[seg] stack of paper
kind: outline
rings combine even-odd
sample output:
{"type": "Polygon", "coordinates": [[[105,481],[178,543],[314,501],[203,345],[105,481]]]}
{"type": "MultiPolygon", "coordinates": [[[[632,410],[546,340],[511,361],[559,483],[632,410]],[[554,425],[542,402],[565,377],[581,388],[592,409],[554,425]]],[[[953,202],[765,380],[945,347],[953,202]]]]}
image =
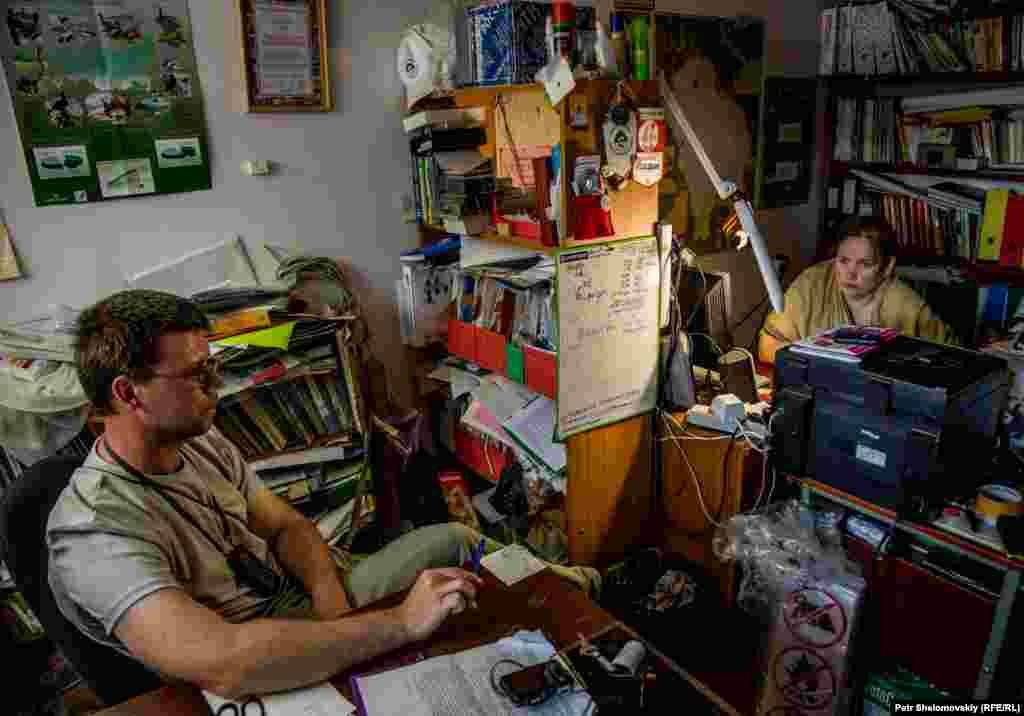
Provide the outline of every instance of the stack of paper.
{"type": "Polygon", "coordinates": [[[560,473],[565,469],[567,461],[565,446],[554,442],[556,411],[556,404],[546,397],[540,396],[502,424],[505,429],[524,450],[555,473],[560,473]]]}

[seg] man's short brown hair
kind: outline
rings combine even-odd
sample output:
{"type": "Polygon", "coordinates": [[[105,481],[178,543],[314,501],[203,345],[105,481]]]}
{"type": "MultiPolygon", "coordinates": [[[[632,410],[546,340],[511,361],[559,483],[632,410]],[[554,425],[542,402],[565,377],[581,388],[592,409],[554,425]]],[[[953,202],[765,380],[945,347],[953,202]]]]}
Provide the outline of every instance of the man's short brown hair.
{"type": "Polygon", "coordinates": [[[203,312],[192,302],[169,293],[149,290],[125,290],[104,299],[82,312],[77,323],[75,351],[78,376],[85,392],[98,415],[113,415],[111,387],[118,375],[126,375],[135,380],[142,380],[152,377],[151,366],[158,362],[156,341],[164,334],[194,330],[209,330],[210,324],[203,312]]]}

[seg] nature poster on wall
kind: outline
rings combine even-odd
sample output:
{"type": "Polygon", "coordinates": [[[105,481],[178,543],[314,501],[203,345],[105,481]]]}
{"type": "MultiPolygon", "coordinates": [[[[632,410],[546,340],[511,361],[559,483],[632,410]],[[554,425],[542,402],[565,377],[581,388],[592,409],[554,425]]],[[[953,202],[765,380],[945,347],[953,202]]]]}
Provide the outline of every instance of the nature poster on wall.
{"type": "MultiPolygon", "coordinates": [[[[659,15],[655,16],[656,57],[690,122],[721,177],[735,181],[749,197],[753,193],[759,117],[764,69],[764,20],[750,17],[726,18],[659,15]]],[[[659,184],[659,217],[689,238],[688,245],[701,255],[729,249],[723,226],[732,213],[732,204],[721,201],[693,151],[682,137],[675,137],[670,125],[669,145],[666,152],[666,176],[659,184]]]]}
{"type": "Polygon", "coordinates": [[[4,25],[0,30],[0,51],[37,206],[92,202],[139,195],[185,192],[212,188],[204,111],[199,85],[186,0],[15,0],[6,4],[4,25]]]}

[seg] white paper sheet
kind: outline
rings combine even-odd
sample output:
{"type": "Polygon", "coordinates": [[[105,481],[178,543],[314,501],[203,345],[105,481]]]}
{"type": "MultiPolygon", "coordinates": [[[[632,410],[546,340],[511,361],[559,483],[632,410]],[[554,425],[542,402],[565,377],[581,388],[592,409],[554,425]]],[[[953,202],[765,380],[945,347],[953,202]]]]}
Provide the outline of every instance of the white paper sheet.
{"type": "MultiPolygon", "coordinates": [[[[332,685],[326,683],[321,685],[261,696],[266,716],[348,716],[355,713],[356,707],[341,695],[332,685]]],[[[204,690],[203,694],[214,713],[223,705],[231,702],[204,690]]],[[[250,706],[249,712],[260,711],[250,706]]]]}
{"type": "Polygon", "coordinates": [[[559,472],[565,469],[567,461],[565,446],[553,441],[554,434],[556,406],[554,402],[544,396],[540,396],[504,423],[503,427],[526,447],[532,453],[546,464],[552,471],[559,472]]]}
{"type": "Polygon", "coordinates": [[[659,259],[656,239],[649,238],[561,253],[558,258],[558,435],[562,437],[651,411],[656,405],[659,347],[659,297],[661,290],[659,259]]]}
{"type": "Polygon", "coordinates": [[[536,397],[536,394],[529,398],[518,392],[510,389],[506,389],[506,385],[496,380],[491,376],[481,381],[480,389],[477,393],[477,399],[484,403],[497,420],[502,423],[510,419],[536,397]]]}
{"type": "Polygon", "coordinates": [[[525,548],[519,545],[509,545],[482,558],[481,565],[487,569],[508,587],[543,570],[546,565],[525,548]]]}
{"type": "MultiPolygon", "coordinates": [[[[512,659],[525,666],[541,663],[553,657],[556,650],[541,634],[530,632],[500,640],[496,642],[454,654],[437,657],[394,670],[372,675],[356,677],[356,685],[366,708],[367,716],[433,716],[437,714],[457,714],[461,716],[580,716],[590,708],[590,696],[583,691],[567,692],[534,707],[517,707],[494,690],[490,681],[491,670],[500,659],[512,659]]],[[[501,665],[496,672],[498,678],[506,673],[501,665]]],[[[507,670],[512,671],[516,668],[509,665],[507,670]]]]}

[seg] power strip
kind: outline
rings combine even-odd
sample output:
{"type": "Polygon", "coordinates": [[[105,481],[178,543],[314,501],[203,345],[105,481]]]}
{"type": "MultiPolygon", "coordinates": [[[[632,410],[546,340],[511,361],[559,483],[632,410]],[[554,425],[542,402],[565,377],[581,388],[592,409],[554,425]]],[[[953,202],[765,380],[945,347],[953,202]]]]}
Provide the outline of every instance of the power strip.
{"type": "MultiPolygon", "coordinates": [[[[737,420],[733,418],[726,418],[723,422],[708,406],[698,405],[687,410],[687,423],[729,434],[737,433],[737,420]]],[[[745,419],[742,423],[742,430],[752,436],[763,440],[767,439],[767,428],[763,423],[745,419]]]]}

